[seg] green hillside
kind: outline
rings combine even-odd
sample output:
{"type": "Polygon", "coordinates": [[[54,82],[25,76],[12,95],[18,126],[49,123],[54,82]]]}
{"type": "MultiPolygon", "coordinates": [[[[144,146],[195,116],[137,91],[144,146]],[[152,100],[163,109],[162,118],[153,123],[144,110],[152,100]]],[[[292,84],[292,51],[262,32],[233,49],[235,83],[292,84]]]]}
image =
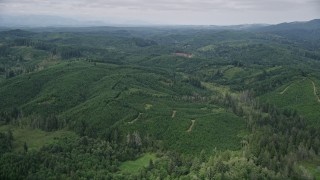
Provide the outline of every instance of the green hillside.
{"type": "Polygon", "coordinates": [[[41,116],[37,119],[49,119],[45,117],[52,115],[57,118],[57,128],[66,124],[80,134],[86,134],[93,137],[101,136],[117,123],[116,127],[123,128],[125,132],[138,131],[144,134],[152,134],[156,139],[163,140],[166,146],[178,151],[188,153],[199,152],[203,149],[239,149],[241,139],[237,135],[239,131],[245,129],[244,120],[233,115],[229,112],[214,112],[219,107],[203,102],[187,102],[180,98],[183,94],[190,97],[191,92],[203,93],[201,89],[195,88],[187,84],[179,83],[168,85],[160,81],[174,81],[169,77],[161,72],[155,71],[151,72],[147,69],[134,67],[122,67],[117,65],[99,64],[80,62],[69,62],[59,64],[42,71],[31,73],[26,76],[19,76],[3,83],[0,96],[3,100],[0,105],[4,109],[8,107],[15,107],[21,110],[25,117],[20,121],[28,121],[28,116],[41,116]],[[192,133],[186,133],[192,119],[197,121],[192,133]],[[83,133],[77,130],[82,123],[88,124],[83,133]],[[145,104],[153,105],[150,109],[144,108],[145,104]],[[176,117],[172,118],[172,111],[177,111],[176,117]],[[136,123],[129,123],[135,119],[138,119],[136,123]],[[182,88],[185,92],[176,92],[182,88]],[[224,135],[225,131],[229,131],[228,135],[224,135]],[[209,139],[205,141],[198,141],[201,139],[209,139]],[[143,114],[137,118],[138,113],[143,114]],[[9,91],[13,88],[17,91],[9,91]]]}
{"type": "Polygon", "coordinates": [[[318,100],[318,94],[314,91],[313,83],[315,83],[316,92],[317,92],[317,87],[316,80],[307,78],[301,78],[294,81],[279,88],[273,92],[266,94],[261,97],[262,100],[269,102],[278,106],[284,109],[293,109],[297,111],[307,119],[310,126],[319,126],[320,107],[320,103],[318,100]]]}

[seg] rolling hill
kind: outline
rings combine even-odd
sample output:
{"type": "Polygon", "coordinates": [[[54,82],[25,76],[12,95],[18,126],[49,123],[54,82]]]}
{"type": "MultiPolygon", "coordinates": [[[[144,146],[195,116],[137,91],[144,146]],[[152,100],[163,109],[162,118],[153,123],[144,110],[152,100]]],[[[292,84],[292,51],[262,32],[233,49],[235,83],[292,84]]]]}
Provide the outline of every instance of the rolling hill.
{"type": "Polygon", "coordinates": [[[318,19],[310,22],[281,24],[272,26],[257,27],[252,30],[235,28],[171,27],[126,27],[44,28],[0,31],[0,179],[96,179],[236,179],[311,179],[318,178],[320,143],[319,99],[320,85],[319,62],[318,19]]]}

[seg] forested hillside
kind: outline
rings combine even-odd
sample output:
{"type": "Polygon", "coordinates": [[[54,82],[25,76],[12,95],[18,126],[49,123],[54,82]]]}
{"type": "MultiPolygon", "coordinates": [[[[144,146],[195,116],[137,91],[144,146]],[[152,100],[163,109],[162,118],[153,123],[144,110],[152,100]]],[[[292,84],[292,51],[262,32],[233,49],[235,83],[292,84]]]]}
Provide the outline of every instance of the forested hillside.
{"type": "Polygon", "coordinates": [[[319,39],[320,25],[318,19],[309,22],[273,25],[251,28],[223,27],[219,28],[195,26],[149,27],[111,27],[8,29],[0,31],[0,179],[320,179],[320,43],[319,39]]]}

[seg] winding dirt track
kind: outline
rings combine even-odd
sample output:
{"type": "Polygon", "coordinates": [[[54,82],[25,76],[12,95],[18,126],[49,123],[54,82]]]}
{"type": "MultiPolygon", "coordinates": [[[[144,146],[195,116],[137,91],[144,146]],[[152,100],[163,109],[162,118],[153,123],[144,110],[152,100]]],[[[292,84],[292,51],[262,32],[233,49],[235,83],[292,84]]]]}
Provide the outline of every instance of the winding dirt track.
{"type": "Polygon", "coordinates": [[[316,97],[316,98],[320,104],[320,99],[318,95],[317,96],[317,91],[314,81],[311,80],[313,85],[314,93],[314,94],[316,97]]]}
{"type": "Polygon", "coordinates": [[[187,131],[187,132],[191,132],[194,126],[195,122],[195,120],[191,120],[192,124],[191,125],[187,131]]]}

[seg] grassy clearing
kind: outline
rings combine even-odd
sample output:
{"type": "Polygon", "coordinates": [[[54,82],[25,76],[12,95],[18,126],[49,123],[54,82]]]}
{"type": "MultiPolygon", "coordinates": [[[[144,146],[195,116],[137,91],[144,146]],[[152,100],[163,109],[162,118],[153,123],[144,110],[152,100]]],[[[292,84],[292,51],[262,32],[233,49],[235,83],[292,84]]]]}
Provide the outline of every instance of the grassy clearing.
{"type": "Polygon", "coordinates": [[[218,93],[227,94],[225,93],[230,92],[230,88],[226,86],[219,85],[214,83],[201,82],[201,85],[208,89],[209,90],[215,92],[220,92],[218,93]]]}
{"type": "Polygon", "coordinates": [[[151,153],[147,153],[145,154],[139,158],[133,161],[129,161],[123,162],[120,166],[120,170],[122,173],[137,174],[141,168],[146,167],[149,165],[150,160],[154,160],[153,161],[156,159],[156,155],[151,153]]]}
{"type": "Polygon", "coordinates": [[[42,147],[46,145],[55,143],[58,139],[58,138],[69,137],[76,137],[77,135],[73,132],[65,130],[61,130],[52,132],[46,132],[38,129],[24,128],[20,128],[15,126],[7,125],[4,125],[0,126],[0,132],[6,132],[10,129],[12,131],[13,135],[13,150],[16,152],[21,152],[25,149],[23,147],[25,142],[27,143],[29,151],[38,150],[42,147]]]}
{"type": "Polygon", "coordinates": [[[228,78],[226,79],[231,79],[235,77],[238,73],[243,72],[243,69],[238,67],[234,67],[232,68],[231,68],[225,71],[224,73],[224,77],[228,78]]]}
{"type": "Polygon", "coordinates": [[[319,157],[313,160],[310,160],[302,161],[299,165],[303,166],[305,168],[318,180],[320,180],[320,159],[319,157]]]}
{"type": "Polygon", "coordinates": [[[198,51],[209,51],[213,50],[218,46],[216,45],[210,44],[212,45],[209,45],[199,48],[198,51]]]}
{"type": "Polygon", "coordinates": [[[282,66],[276,66],[266,69],[267,72],[269,72],[277,70],[282,69],[282,66]]]}
{"type": "Polygon", "coordinates": [[[151,109],[153,105],[149,104],[145,104],[145,110],[147,110],[151,109]]]}

